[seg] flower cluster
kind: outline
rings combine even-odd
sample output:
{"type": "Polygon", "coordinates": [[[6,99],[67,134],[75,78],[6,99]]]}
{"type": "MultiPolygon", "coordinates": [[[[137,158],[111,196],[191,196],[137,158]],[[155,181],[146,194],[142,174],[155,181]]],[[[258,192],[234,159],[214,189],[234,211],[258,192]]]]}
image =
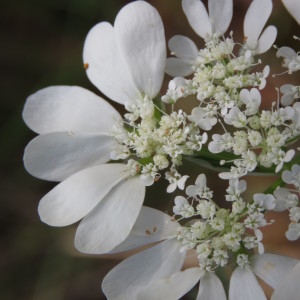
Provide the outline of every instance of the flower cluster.
{"type": "Polygon", "coordinates": [[[197,179],[195,185],[191,185],[186,188],[187,199],[179,195],[175,199],[174,213],[182,219],[187,218],[191,218],[187,225],[182,226],[179,230],[177,239],[180,241],[184,250],[195,249],[201,270],[211,271],[219,267],[225,266],[228,262],[232,254],[236,254],[237,264],[241,257],[247,258],[250,249],[258,248],[259,254],[264,252],[262,241],[262,233],[259,228],[266,226],[267,222],[264,216],[263,212],[265,208],[263,201],[259,201],[259,197],[254,197],[254,203],[248,203],[240,196],[247,188],[246,180],[230,179],[228,188],[225,196],[226,200],[232,203],[232,208],[228,209],[220,208],[213,200],[213,193],[206,185],[206,178],[204,174],[200,174],[197,179]]]}
{"type": "MultiPolygon", "coordinates": [[[[188,292],[200,281],[197,299],[224,299],[236,300],[267,299],[255,276],[259,277],[275,289],[271,300],[298,298],[299,291],[300,262],[295,259],[264,252],[263,228],[274,224],[265,217],[268,211],[288,211],[290,223],[286,231],[286,239],[293,241],[300,239],[300,173],[298,140],[300,136],[300,87],[287,83],[277,88],[279,98],[266,104],[261,91],[268,86],[268,77],[272,72],[271,66],[264,64],[261,55],[273,47],[278,32],[274,25],[266,26],[272,11],[272,0],[252,0],[244,19],[243,41],[235,41],[233,31],[226,35],[233,15],[233,0],[208,0],[208,12],[201,0],[182,0],[183,10],[191,27],[204,41],[204,47],[200,49],[188,37],[177,35],[171,38],[168,44],[172,56],[167,58],[163,23],[156,9],[146,2],[139,0],[125,6],[117,15],[114,25],[102,22],[93,27],[86,38],[83,55],[85,68],[90,81],[108,98],[124,106],[124,116],[102,98],[82,88],[74,86],[58,86],[45,88],[28,97],[22,114],[26,124],[39,135],[31,141],[25,149],[24,164],[29,173],[41,179],[60,182],[40,201],[38,210],[42,221],[53,226],[67,226],[80,220],[75,237],[75,246],[81,252],[94,254],[115,253],[145,247],[147,248],[127,258],[107,274],[101,286],[108,299],[178,299],[188,292]],[[146,188],[166,179],[168,193],[174,193],[173,212],[166,213],[143,205],[146,188]],[[246,175],[273,174],[276,179],[270,187],[249,197],[246,175]],[[223,199],[217,198],[207,182],[205,168],[213,169],[217,178],[228,184],[223,199]],[[227,294],[218,273],[228,267],[232,268],[229,290],[227,294]],[[187,111],[174,105],[180,99],[196,101],[191,110],[187,111]],[[165,92],[161,89],[165,72],[172,77],[165,92]],[[181,167],[187,160],[193,162],[195,167],[190,173],[181,167]],[[191,262],[192,266],[184,270],[185,261],[191,262]],[[196,165],[202,168],[195,179],[196,165]],[[185,186],[189,179],[196,183],[185,186]]],[[[282,59],[288,75],[300,70],[300,54],[285,46],[277,49],[277,58],[282,59]]],[[[300,6],[297,0],[283,0],[295,20],[300,24],[300,6]]]]}

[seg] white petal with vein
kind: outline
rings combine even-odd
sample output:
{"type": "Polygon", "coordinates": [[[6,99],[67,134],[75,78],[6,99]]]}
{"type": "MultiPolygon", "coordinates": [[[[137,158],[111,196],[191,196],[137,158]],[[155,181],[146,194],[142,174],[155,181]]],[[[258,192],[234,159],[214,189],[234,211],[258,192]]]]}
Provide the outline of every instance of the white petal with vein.
{"type": "Polygon", "coordinates": [[[40,90],[28,97],[23,112],[23,118],[28,127],[39,134],[57,131],[71,131],[95,133],[106,133],[111,131],[112,126],[121,120],[120,114],[106,101],[100,97],[89,91],[80,87],[74,86],[52,86],[40,90]]]}
{"type": "Polygon", "coordinates": [[[79,251],[86,253],[97,254],[102,254],[110,251],[119,244],[124,241],[129,234],[137,218],[144,200],[145,192],[145,187],[143,181],[137,176],[135,177],[130,177],[121,182],[112,189],[105,197],[80,223],[77,229],[75,240],[75,245],[79,251]]]}
{"type": "Polygon", "coordinates": [[[166,70],[166,72],[168,75],[176,77],[177,76],[182,76],[184,77],[189,75],[193,73],[192,64],[189,60],[173,57],[171,57],[167,59],[166,70]]]}
{"type": "Polygon", "coordinates": [[[260,37],[256,48],[256,53],[260,54],[265,52],[270,49],[275,41],[277,34],[277,30],[275,26],[268,26],[263,32],[260,37]]]}
{"type": "Polygon", "coordinates": [[[203,300],[201,299],[209,300],[214,300],[218,299],[219,300],[226,300],[226,294],[223,285],[221,281],[215,273],[209,272],[205,272],[203,276],[201,277],[199,291],[196,300],[203,300]]]}
{"type": "Polygon", "coordinates": [[[25,149],[24,160],[25,167],[28,172],[34,176],[41,179],[53,181],[61,181],[75,173],[85,168],[105,163],[110,160],[110,153],[115,143],[114,139],[106,135],[62,132],[53,132],[38,136],[29,143],[25,149]]]}
{"type": "Polygon", "coordinates": [[[166,45],[163,25],[160,17],[156,9],[145,1],[136,1],[125,6],[117,15],[114,25],[116,37],[116,41],[122,56],[132,76],[133,82],[140,92],[144,93],[151,98],[155,97],[158,93],[161,87],[165,69],[166,59],[166,45]]]}
{"type": "Polygon", "coordinates": [[[86,38],[84,46],[83,55],[84,63],[88,66],[86,70],[88,78],[98,89],[108,97],[113,100],[124,105],[127,102],[133,102],[140,97],[140,93],[133,82],[130,71],[127,66],[122,57],[116,41],[115,31],[111,24],[105,22],[101,22],[93,27],[89,32],[86,38]]]}
{"type": "Polygon", "coordinates": [[[137,219],[129,235],[125,241],[113,249],[110,253],[114,253],[119,252],[130,250],[138,247],[172,237],[176,234],[177,230],[180,226],[178,222],[171,220],[170,216],[164,213],[159,210],[144,206],[143,206],[137,219]]]}
{"type": "Polygon", "coordinates": [[[110,192],[112,188],[125,178],[128,177],[128,173],[124,172],[124,164],[105,164],[85,169],[76,173],[59,184],[41,199],[38,210],[41,220],[46,223],[53,226],[66,226],[76,222],[86,215],[110,192]]]}
{"type": "Polygon", "coordinates": [[[132,256],[123,261],[108,273],[105,277],[102,283],[102,288],[108,299],[118,300],[131,299],[131,300],[138,299],[137,295],[140,290],[145,287],[160,279],[168,277],[180,270],[183,264],[185,253],[181,253],[180,250],[181,245],[174,239],[164,241],[153,247],[132,256]]]}
{"type": "Polygon", "coordinates": [[[244,35],[247,40],[247,44],[252,48],[256,48],[258,39],[271,13],[272,9],[272,0],[253,0],[248,9],[244,21],[244,35]]]}
{"type": "Polygon", "coordinates": [[[210,20],[206,9],[202,1],[196,0],[183,0],[182,2],[182,6],[185,14],[191,27],[200,37],[204,38],[208,35],[212,35],[212,30],[210,20]]]}
{"type": "MultiPolygon", "coordinates": [[[[190,268],[180,272],[174,274],[169,277],[159,280],[141,290],[137,295],[137,299],[149,300],[158,299],[179,299],[191,290],[200,279],[201,273],[199,268],[190,268]]],[[[206,300],[209,298],[202,298],[206,300]]]]}
{"type": "Polygon", "coordinates": [[[253,273],[250,268],[242,269],[241,267],[237,267],[232,274],[230,281],[229,294],[229,300],[267,300],[265,295],[254,274],[253,273]]]}
{"type": "Polygon", "coordinates": [[[194,42],[190,39],[187,37],[180,35],[175,35],[169,40],[168,44],[169,50],[177,56],[175,57],[189,59],[192,61],[198,56],[198,49],[194,42]]]}
{"type": "Polygon", "coordinates": [[[230,24],[232,18],[233,12],[233,4],[232,0],[210,0],[208,1],[209,15],[213,33],[218,33],[216,34],[220,35],[224,34],[227,30],[230,24]]]}
{"type": "Polygon", "coordinates": [[[272,287],[277,288],[286,276],[288,272],[292,270],[292,269],[299,260],[285,256],[267,253],[260,255],[256,255],[251,258],[251,266],[253,270],[256,274],[258,276],[272,287]]]}

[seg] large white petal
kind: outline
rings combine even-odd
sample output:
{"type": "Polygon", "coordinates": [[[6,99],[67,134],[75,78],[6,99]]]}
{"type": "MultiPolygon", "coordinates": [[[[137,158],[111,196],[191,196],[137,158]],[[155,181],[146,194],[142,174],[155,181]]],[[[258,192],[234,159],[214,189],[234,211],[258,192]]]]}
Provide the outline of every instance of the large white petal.
{"type": "Polygon", "coordinates": [[[198,0],[183,0],[182,3],[183,10],[187,18],[189,23],[192,28],[200,37],[204,38],[208,35],[212,35],[212,30],[210,20],[206,9],[202,1],[198,0]]]}
{"type": "Polygon", "coordinates": [[[178,222],[172,220],[170,216],[166,214],[159,210],[144,206],[143,206],[137,219],[137,220],[132,229],[129,236],[119,245],[113,249],[110,253],[114,253],[119,252],[130,250],[141,246],[147,244],[163,240],[172,237],[176,234],[177,230],[180,226],[178,222]]]}
{"type": "Polygon", "coordinates": [[[112,189],[105,197],[80,223],[77,229],[75,240],[75,245],[79,251],[86,253],[97,254],[102,254],[110,251],[119,244],[124,241],[129,234],[138,216],[144,200],[145,192],[145,187],[143,181],[137,176],[127,178],[112,189]]]}
{"type": "Polygon", "coordinates": [[[110,132],[113,125],[121,120],[121,116],[109,103],[100,97],[89,91],[80,87],[74,86],[52,86],[40,90],[28,97],[23,112],[23,118],[28,127],[34,131],[41,134],[56,131],[77,131],[93,133],[105,133],[110,132]]]}
{"type": "Polygon", "coordinates": [[[61,181],[73,174],[83,169],[100,164],[102,164],[110,160],[110,153],[115,143],[113,138],[106,135],[87,134],[81,133],[57,132],[53,132],[38,136],[29,143],[25,149],[24,160],[25,167],[28,172],[34,176],[45,180],[56,181],[61,181]]]}
{"type": "MultiPolygon", "coordinates": [[[[137,299],[149,300],[160,299],[179,299],[192,289],[199,280],[201,275],[200,268],[190,268],[180,272],[174,274],[169,277],[159,280],[141,290],[137,295],[137,299]]],[[[206,300],[209,298],[200,298],[206,300]]],[[[220,298],[213,298],[216,299],[220,298]]]]}
{"type": "Polygon", "coordinates": [[[78,221],[90,212],[111,190],[115,186],[121,181],[128,176],[128,173],[124,171],[124,164],[105,164],[85,169],[76,173],[59,184],[41,199],[38,210],[41,220],[46,223],[53,226],[66,226],[78,221]]]}
{"type": "Polygon", "coordinates": [[[167,59],[166,69],[166,73],[171,76],[175,77],[180,76],[184,77],[189,75],[193,73],[192,65],[194,65],[188,60],[179,58],[171,57],[167,59]]]}
{"type": "Polygon", "coordinates": [[[105,22],[101,22],[92,28],[87,35],[84,46],[83,57],[84,62],[87,66],[86,72],[91,82],[103,93],[112,100],[122,104],[135,101],[141,95],[133,82],[130,72],[121,55],[116,42],[115,31],[111,24],[105,22]]]}
{"type": "Polygon", "coordinates": [[[216,34],[221,35],[225,33],[229,26],[232,18],[233,12],[233,1],[231,0],[209,0],[208,3],[209,15],[213,33],[218,33],[216,34]]]}
{"type": "Polygon", "coordinates": [[[272,9],[272,0],[253,0],[248,9],[244,21],[244,35],[247,39],[247,43],[251,48],[255,48],[257,46],[257,42],[262,30],[266,23],[271,13],[272,9]]]}
{"type": "Polygon", "coordinates": [[[275,26],[270,25],[264,30],[259,39],[258,42],[255,53],[259,54],[263,53],[270,49],[274,43],[275,40],[277,35],[277,30],[275,26]]]}
{"type": "Polygon", "coordinates": [[[267,299],[253,272],[248,268],[244,269],[237,267],[232,274],[230,281],[229,294],[229,300],[267,300],[267,299]]]}
{"type": "Polygon", "coordinates": [[[282,1],[286,8],[289,12],[294,18],[298,23],[300,26],[300,4],[299,0],[282,0],[282,1]]]}
{"type": "Polygon", "coordinates": [[[281,284],[275,290],[271,298],[271,300],[280,300],[284,299],[293,300],[298,300],[300,295],[300,263],[299,263],[283,278],[282,279],[281,284]]]}
{"type": "Polygon", "coordinates": [[[256,255],[251,258],[251,266],[253,270],[256,274],[258,276],[268,284],[275,289],[279,286],[283,279],[286,277],[287,273],[291,271],[293,267],[297,264],[298,260],[290,257],[273,254],[266,253],[261,255],[256,255]]]}
{"type": "Polygon", "coordinates": [[[176,55],[176,57],[181,58],[192,60],[190,61],[193,62],[198,55],[198,49],[196,45],[192,40],[185,36],[179,35],[174,35],[168,42],[168,46],[173,55],[176,55]]]}
{"type": "Polygon", "coordinates": [[[165,69],[166,59],[166,45],[163,25],[157,10],[145,1],[136,1],[125,6],[117,15],[114,26],[115,30],[117,44],[121,54],[126,62],[132,76],[134,82],[139,91],[151,97],[155,97],[160,90],[162,83],[165,69]]]}
{"type": "Polygon", "coordinates": [[[118,300],[129,299],[133,300],[137,299],[137,295],[140,290],[156,281],[170,276],[174,273],[180,271],[184,261],[185,253],[180,252],[181,245],[174,239],[164,241],[155,246],[128,258],[119,264],[106,275],[102,283],[102,288],[108,299],[118,300]]]}
{"type": "Polygon", "coordinates": [[[223,285],[221,281],[215,273],[209,272],[205,272],[203,276],[201,277],[199,291],[196,300],[203,300],[201,299],[209,300],[214,300],[216,299],[221,300],[226,300],[226,294],[223,285]]]}

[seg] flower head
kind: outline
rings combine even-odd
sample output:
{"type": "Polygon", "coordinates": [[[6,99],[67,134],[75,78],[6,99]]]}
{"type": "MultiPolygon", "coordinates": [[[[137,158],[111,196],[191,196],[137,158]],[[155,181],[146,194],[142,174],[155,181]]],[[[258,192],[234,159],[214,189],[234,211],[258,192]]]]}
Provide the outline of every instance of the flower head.
{"type": "MultiPolygon", "coordinates": [[[[143,202],[145,191],[145,185],[139,174],[137,166],[133,172],[123,164],[107,164],[111,157],[126,156],[127,149],[119,147],[117,152],[118,138],[124,137],[124,130],[118,130],[118,134],[112,134],[112,129],[123,126],[119,113],[110,105],[101,98],[79,87],[67,87],[63,86],[46,88],[29,97],[25,105],[23,117],[28,126],[40,135],[27,145],[24,157],[25,166],[33,175],[46,180],[62,181],[42,199],[39,205],[39,214],[43,221],[54,226],[65,226],[76,222],[83,218],[77,230],[75,240],[76,247],[83,252],[92,253],[104,253],[110,251],[127,237],[136,220],[143,202]]],[[[164,73],[166,57],[164,31],[161,20],[156,10],[145,1],[137,1],[124,7],[119,13],[113,26],[106,22],[101,22],[90,31],[85,42],[83,55],[88,77],[106,96],[119,103],[133,105],[142,99],[155,97],[160,89],[164,73]]]]}

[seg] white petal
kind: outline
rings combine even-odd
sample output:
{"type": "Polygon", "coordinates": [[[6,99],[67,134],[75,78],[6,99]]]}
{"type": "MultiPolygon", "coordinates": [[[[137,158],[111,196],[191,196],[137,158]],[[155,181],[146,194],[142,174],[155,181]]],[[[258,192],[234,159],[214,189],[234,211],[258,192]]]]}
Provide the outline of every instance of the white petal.
{"type": "Polygon", "coordinates": [[[194,42],[192,40],[187,37],[180,35],[176,35],[171,38],[168,43],[169,48],[172,54],[179,58],[190,59],[193,63],[194,59],[198,56],[198,49],[194,42]]]}
{"type": "Polygon", "coordinates": [[[289,12],[294,18],[298,23],[300,26],[300,4],[299,0],[282,0],[282,1],[286,8],[289,12]]]}
{"type": "Polygon", "coordinates": [[[77,229],[75,240],[75,245],[78,250],[85,253],[98,254],[107,253],[126,239],[130,232],[137,218],[144,200],[145,192],[145,187],[141,179],[137,176],[127,178],[112,189],[98,205],[82,220],[77,229]]]}
{"type": "Polygon", "coordinates": [[[218,33],[216,34],[221,35],[225,33],[229,26],[232,18],[233,12],[233,4],[232,0],[210,0],[208,1],[209,15],[213,33],[218,33]]]}
{"type": "Polygon", "coordinates": [[[210,20],[206,9],[202,1],[196,0],[183,0],[182,2],[182,6],[185,14],[191,27],[200,37],[204,38],[208,35],[212,35],[212,30],[210,20]]]}
{"type": "Polygon", "coordinates": [[[87,70],[86,68],[87,75],[92,83],[103,93],[112,100],[122,104],[133,102],[140,97],[140,93],[133,82],[130,71],[124,61],[116,43],[115,32],[114,28],[109,23],[101,22],[92,28],[87,35],[84,46],[83,55],[84,63],[88,65],[87,70]]]}
{"type": "Polygon", "coordinates": [[[281,283],[275,290],[271,298],[271,300],[280,300],[284,299],[293,300],[297,300],[299,299],[300,291],[300,286],[299,282],[300,274],[300,263],[297,263],[295,267],[284,277],[282,278],[281,283]]]}
{"type": "Polygon", "coordinates": [[[289,47],[284,46],[284,47],[279,48],[276,54],[277,57],[282,57],[291,59],[297,56],[297,54],[295,50],[289,47]]]}
{"type": "Polygon", "coordinates": [[[294,267],[298,260],[289,257],[278,255],[267,253],[260,255],[256,255],[251,258],[251,266],[257,276],[258,276],[272,287],[277,288],[280,284],[283,279],[290,270],[294,267]]]}
{"type": "Polygon", "coordinates": [[[215,273],[208,272],[204,272],[204,276],[201,277],[199,291],[196,300],[203,300],[201,299],[210,300],[226,300],[226,294],[223,285],[221,281],[215,273]]]}
{"type": "Polygon", "coordinates": [[[43,222],[53,226],[66,226],[78,221],[86,215],[110,192],[112,188],[129,175],[124,172],[124,164],[105,164],[99,166],[88,168],[76,173],[58,185],[42,198],[39,204],[38,211],[43,222]]]}
{"type": "Polygon", "coordinates": [[[230,281],[229,294],[229,300],[267,300],[267,299],[253,272],[248,268],[244,269],[237,267],[232,274],[230,281]]]}
{"type": "Polygon", "coordinates": [[[180,271],[185,257],[185,253],[181,253],[180,250],[181,245],[174,239],[170,240],[167,240],[155,246],[128,258],[119,264],[106,275],[102,283],[102,288],[104,293],[108,299],[118,300],[129,299],[137,299],[137,295],[139,290],[156,281],[170,276],[174,273],[180,271]]]}
{"type": "Polygon", "coordinates": [[[151,243],[163,240],[174,236],[176,233],[179,226],[178,222],[172,220],[170,216],[164,213],[159,210],[144,206],[143,206],[138,217],[136,222],[133,227],[129,235],[126,240],[112,250],[110,253],[120,252],[129,250],[151,243]]]}
{"type": "Polygon", "coordinates": [[[119,113],[106,101],[88,90],[75,86],[53,86],[42,89],[28,97],[23,112],[23,117],[25,122],[29,128],[38,133],[45,133],[55,131],[77,131],[93,133],[105,133],[110,132],[113,125],[121,120],[119,113]]]}
{"type": "Polygon", "coordinates": [[[125,6],[117,15],[114,26],[115,30],[117,44],[132,76],[134,82],[139,91],[147,95],[152,98],[156,96],[160,90],[164,74],[166,61],[166,45],[163,25],[157,10],[145,1],[136,1],[125,6]]]}
{"type": "Polygon", "coordinates": [[[105,163],[110,160],[110,153],[115,142],[113,138],[106,135],[99,135],[78,133],[58,132],[54,132],[41,135],[35,138],[29,143],[25,149],[24,160],[25,167],[28,172],[34,176],[45,180],[56,181],[61,181],[73,174],[85,168],[105,163]]]}
{"type": "MultiPolygon", "coordinates": [[[[137,294],[137,299],[149,300],[158,299],[179,299],[192,289],[199,280],[201,275],[200,268],[191,268],[174,274],[167,278],[164,278],[158,281],[157,281],[143,289],[137,294]]],[[[206,300],[209,298],[202,298],[206,300]]]]}
{"type": "Polygon", "coordinates": [[[272,0],[253,0],[248,9],[244,21],[244,35],[247,39],[247,43],[251,48],[255,48],[257,46],[257,42],[262,30],[266,23],[271,13],[272,9],[272,0]]]}
{"type": "Polygon", "coordinates": [[[182,76],[184,77],[189,75],[193,73],[192,64],[192,63],[184,59],[177,58],[173,57],[171,57],[167,59],[166,66],[166,73],[171,76],[182,76]]]}
{"type": "Polygon", "coordinates": [[[258,42],[255,53],[256,52],[258,54],[264,53],[265,52],[271,48],[274,43],[275,40],[277,35],[277,30],[275,26],[268,26],[263,32],[258,41],[258,42]]]}

